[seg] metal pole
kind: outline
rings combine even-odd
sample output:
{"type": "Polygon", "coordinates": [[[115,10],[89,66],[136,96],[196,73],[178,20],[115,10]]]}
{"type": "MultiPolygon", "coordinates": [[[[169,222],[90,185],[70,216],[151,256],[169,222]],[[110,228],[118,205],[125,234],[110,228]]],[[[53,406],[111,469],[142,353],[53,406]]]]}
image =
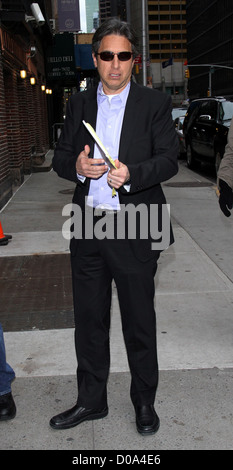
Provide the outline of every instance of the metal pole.
{"type": "Polygon", "coordinates": [[[130,0],[126,0],[126,14],[127,22],[130,23],[131,21],[131,17],[130,4],[130,0]]]}
{"type": "Polygon", "coordinates": [[[212,69],[210,66],[209,73],[209,95],[211,98],[212,94],[212,69]]]}
{"type": "Polygon", "coordinates": [[[147,84],[146,64],[146,29],[145,10],[145,0],[142,0],[142,61],[143,79],[143,85],[146,86],[147,84]]]}

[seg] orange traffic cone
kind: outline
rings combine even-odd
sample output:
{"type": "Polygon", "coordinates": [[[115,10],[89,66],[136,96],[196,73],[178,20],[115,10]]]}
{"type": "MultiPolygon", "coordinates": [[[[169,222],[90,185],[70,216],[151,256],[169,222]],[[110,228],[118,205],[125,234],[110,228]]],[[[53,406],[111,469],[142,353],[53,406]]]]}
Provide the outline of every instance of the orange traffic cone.
{"type": "Polygon", "coordinates": [[[0,245],[6,245],[8,244],[8,240],[12,238],[12,236],[10,235],[4,235],[4,234],[1,223],[0,221],[0,245]]]}

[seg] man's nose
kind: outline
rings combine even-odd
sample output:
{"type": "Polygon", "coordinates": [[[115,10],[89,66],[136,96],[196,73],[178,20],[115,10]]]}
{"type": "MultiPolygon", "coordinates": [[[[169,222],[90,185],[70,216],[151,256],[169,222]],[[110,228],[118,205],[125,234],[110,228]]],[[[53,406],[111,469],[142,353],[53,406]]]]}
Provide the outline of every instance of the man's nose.
{"type": "Polygon", "coordinates": [[[120,66],[119,65],[119,59],[117,54],[115,54],[112,63],[113,61],[113,66],[116,67],[120,66]]]}

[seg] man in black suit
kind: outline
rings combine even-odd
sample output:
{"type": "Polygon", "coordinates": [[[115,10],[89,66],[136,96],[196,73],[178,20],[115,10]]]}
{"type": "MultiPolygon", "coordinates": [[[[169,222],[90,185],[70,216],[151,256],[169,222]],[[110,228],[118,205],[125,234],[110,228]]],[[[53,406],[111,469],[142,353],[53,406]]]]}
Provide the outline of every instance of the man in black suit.
{"type": "MultiPolygon", "coordinates": [[[[52,418],[49,424],[56,429],[63,429],[75,426],[83,421],[101,418],[108,414],[107,383],[110,362],[109,341],[111,287],[113,278],[117,288],[122,324],[131,375],[131,399],[135,408],[137,431],[142,434],[152,434],[159,429],[159,419],[154,408],[154,403],[158,380],[155,313],[154,308],[154,281],[159,255],[163,248],[160,237],[154,242],[154,217],[152,222],[151,208],[157,208],[158,226],[155,232],[161,234],[163,208],[166,201],[160,184],[177,173],[178,168],[177,161],[178,147],[171,116],[171,100],[169,96],[154,90],[137,85],[131,78],[135,58],[137,54],[135,34],[128,24],[112,18],[103,23],[93,35],[93,61],[99,72],[100,80],[98,87],[72,96],[68,104],[64,129],[54,154],[53,169],[61,176],[77,183],[72,203],[82,211],[82,220],[78,220],[78,227],[74,217],[73,237],[70,242],[75,322],[75,342],[77,357],[78,400],[74,407],[52,418]],[[115,160],[115,165],[109,168],[101,151],[84,125],[82,120],[91,124],[109,153],[115,160]],[[135,210],[143,209],[139,215],[146,216],[146,227],[130,214],[135,210]],[[107,235],[107,226],[113,227],[114,235],[103,238],[99,227],[105,226],[107,235]],[[117,225],[120,219],[119,215],[124,214],[123,235],[119,236],[117,225]],[[87,224],[90,214],[93,218],[93,232],[87,224]],[[111,191],[115,188],[116,195],[111,191]]],[[[174,241],[169,221],[169,238],[168,245],[174,241]]]]}

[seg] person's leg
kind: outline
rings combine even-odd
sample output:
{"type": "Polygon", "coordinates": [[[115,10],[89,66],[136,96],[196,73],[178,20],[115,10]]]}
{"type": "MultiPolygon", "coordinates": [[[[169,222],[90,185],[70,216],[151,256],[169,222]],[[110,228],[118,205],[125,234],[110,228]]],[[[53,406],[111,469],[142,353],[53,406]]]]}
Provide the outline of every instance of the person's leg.
{"type": "Polygon", "coordinates": [[[6,358],[5,345],[3,331],[1,323],[0,326],[0,396],[11,392],[11,384],[15,377],[15,375],[14,371],[10,365],[6,362],[6,358]]]}
{"type": "Polygon", "coordinates": [[[122,328],[127,351],[129,364],[132,378],[131,387],[131,398],[134,406],[146,404],[153,404],[158,384],[158,369],[157,356],[156,333],[156,319],[154,305],[155,284],[154,279],[157,267],[157,257],[146,262],[142,262],[135,258],[128,240],[109,240],[105,248],[106,261],[111,268],[118,292],[118,296],[122,320],[122,328]]]}
{"type": "Polygon", "coordinates": [[[134,406],[152,404],[154,403],[158,382],[157,342],[156,341],[156,319],[154,305],[154,277],[156,270],[153,262],[141,263],[136,261],[134,268],[130,271],[126,272],[117,279],[115,279],[117,287],[122,320],[122,326],[128,357],[131,374],[131,398],[134,406]]]}
{"type": "Polygon", "coordinates": [[[98,249],[98,244],[93,240],[79,240],[75,256],[71,256],[72,270],[75,323],[75,343],[78,365],[77,371],[78,385],[78,405],[91,408],[102,408],[107,406],[107,381],[109,372],[110,358],[109,338],[110,318],[112,276],[98,249]]]}
{"type": "Polygon", "coordinates": [[[131,374],[131,399],[135,409],[137,430],[140,434],[147,435],[151,435],[158,431],[160,423],[159,418],[154,408],[154,403],[158,382],[158,372],[156,338],[156,323],[154,305],[154,296],[155,290],[154,277],[156,272],[158,256],[155,253],[155,258],[147,262],[142,262],[135,258],[128,240],[116,240],[116,243],[110,240],[107,244],[103,245],[107,264],[111,268],[118,292],[118,296],[122,320],[123,333],[126,346],[131,374]]]}
{"type": "Polygon", "coordinates": [[[75,322],[75,345],[78,365],[77,370],[78,392],[77,404],[72,408],[53,417],[50,421],[51,427],[55,429],[65,429],[73,427],[87,420],[92,420],[102,418],[108,414],[107,397],[107,383],[109,371],[110,358],[109,337],[110,312],[111,298],[111,276],[97,249],[94,240],[78,240],[76,248],[71,253],[71,258],[73,289],[74,310],[75,322]]]}
{"type": "Polygon", "coordinates": [[[15,403],[14,402],[11,391],[11,384],[15,377],[15,373],[11,366],[6,362],[6,357],[4,337],[3,332],[2,326],[0,323],[0,420],[5,420],[14,418],[16,411],[15,403]]]}

